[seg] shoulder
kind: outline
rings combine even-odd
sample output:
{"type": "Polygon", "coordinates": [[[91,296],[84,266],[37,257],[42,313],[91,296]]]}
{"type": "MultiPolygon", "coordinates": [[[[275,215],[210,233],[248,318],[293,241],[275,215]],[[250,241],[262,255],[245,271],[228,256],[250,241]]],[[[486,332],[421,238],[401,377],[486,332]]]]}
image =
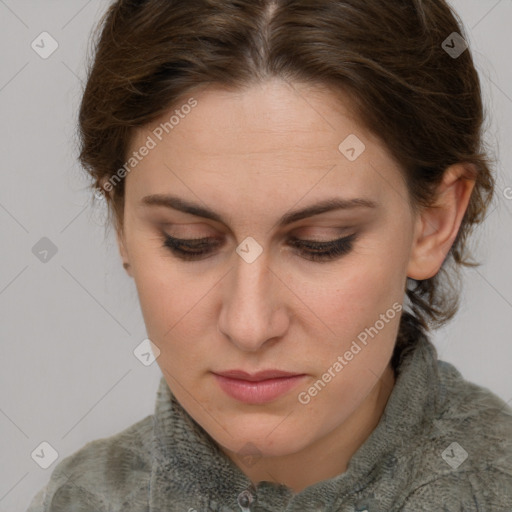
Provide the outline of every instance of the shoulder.
{"type": "Polygon", "coordinates": [[[400,512],[416,512],[420,510],[432,510],[433,505],[438,510],[444,512],[510,512],[512,508],[512,475],[504,472],[500,469],[490,467],[483,471],[469,471],[457,473],[449,473],[441,476],[437,476],[432,480],[418,487],[406,497],[400,512]]]}
{"type": "MultiPolygon", "coordinates": [[[[72,510],[76,512],[100,512],[116,510],[123,510],[123,504],[129,500],[131,507],[142,496],[146,497],[151,467],[151,444],[153,428],[153,415],[150,415],[113,436],[91,441],[75,452],[60,461],[54,469],[47,484],[33,499],[27,512],[62,512],[72,510]]],[[[139,509],[143,510],[143,503],[139,502],[139,509]]]]}
{"type": "Polygon", "coordinates": [[[444,511],[475,511],[510,512],[512,508],[512,410],[508,404],[490,390],[464,379],[458,370],[451,364],[444,361],[438,361],[439,378],[438,399],[438,410],[428,430],[428,437],[416,446],[417,454],[423,461],[414,486],[405,503],[404,512],[428,509],[434,503],[442,504],[444,511]]]}
{"type": "MultiPolygon", "coordinates": [[[[464,379],[458,370],[452,364],[442,361],[438,361],[439,375],[439,409],[435,419],[431,435],[433,439],[442,442],[449,440],[456,442],[463,447],[467,455],[461,452],[465,460],[460,464],[466,464],[466,468],[483,469],[489,467],[500,469],[506,474],[512,475],[512,407],[489,389],[464,379]]],[[[444,456],[449,459],[452,454],[450,449],[444,456]]],[[[452,461],[452,465],[457,465],[457,461],[452,461]]]]}

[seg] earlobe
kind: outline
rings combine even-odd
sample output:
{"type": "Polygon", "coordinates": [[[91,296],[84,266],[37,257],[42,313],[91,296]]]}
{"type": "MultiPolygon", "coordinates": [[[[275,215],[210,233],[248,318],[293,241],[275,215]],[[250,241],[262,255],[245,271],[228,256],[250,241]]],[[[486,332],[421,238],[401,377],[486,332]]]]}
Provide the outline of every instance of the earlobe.
{"type": "Polygon", "coordinates": [[[125,245],[124,236],[117,230],[116,235],[118,246],[123,264],[123,266],[129,276],[133,277],[129,260],[128,252],[125,245]]]}
{"type": "Polygon", "coordinates": [[[474,169],[466,164],[454,164],[446,170],[442,181],[437,190],[437,199],[433,205],[425,208],[418,214],[407,274],[411,279],[422,280],[429,279],[438,273],[456,238],[470,199],[475,184],[474,169]]]}

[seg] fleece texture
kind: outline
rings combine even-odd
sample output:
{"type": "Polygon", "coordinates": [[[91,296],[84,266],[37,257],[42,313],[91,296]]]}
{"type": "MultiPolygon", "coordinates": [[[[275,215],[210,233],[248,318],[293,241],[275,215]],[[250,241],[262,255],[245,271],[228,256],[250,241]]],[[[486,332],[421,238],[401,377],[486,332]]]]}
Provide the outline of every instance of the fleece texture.
{"type": "Polygon", "coordinates": [[[263,481],[254,486],[241,469],[226,457],[206,431],[192,419],[176,400],[162,376],[159,386],[154,413],[113,436],[92,441],[57,464],[47,485],[34,496],[27,512],[272,512],[284,511],[377,512],[512,512],[512,409],[490,390],[465,380],[454,366],[438,359],[436,349],[427,337],[420,337],[412,350],[405,352],[396,373],[396,382],[379,423],[351,459],[345,472],[295,493],[285,485],[263,481]]]}

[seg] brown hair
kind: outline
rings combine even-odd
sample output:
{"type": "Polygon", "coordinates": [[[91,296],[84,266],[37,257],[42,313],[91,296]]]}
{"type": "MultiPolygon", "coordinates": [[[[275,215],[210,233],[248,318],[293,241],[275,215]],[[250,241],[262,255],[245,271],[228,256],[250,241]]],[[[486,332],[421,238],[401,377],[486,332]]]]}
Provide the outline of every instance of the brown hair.
{"type": "MultiPolygon", "coordinates": [[[[142,127],[162,115],[195,87],[214,83],[239,90],[272,77],[315,85],[328,85],[351,96],[358,120],[383,141],[402,168],[414,209],[432,204],[435,199],[435,189],[448,165],[461,162],[470,164],[476,184],[457,237],[440,271],[430,279],[418,281],[408,278],[407,294],[410,312],[403,312],[392,364],[396,369],[403,349],[411,346],[419,336],[451,319],[458,308],[458,270],[461,265],[475,266],[466,253],[466,240],[475,225],[481,222],[493,195],[494,185],[489,156],[483,150],[483,125],[484,117],[479,78],[469,48],[455,58],[441,46],[455,32],[466,39],[461,21],[445,0],[119,0],[110,6],[96,29],[102,32],[97,39],[79,114],[80,161],[93,179],[93,188],[99,188],[125,164],[135,127],[142,127]]],[[[124,202],[124,183],[123,179],[106,197],[110,214],[114,213],[117,230],[122,229],[124,202]]]]}

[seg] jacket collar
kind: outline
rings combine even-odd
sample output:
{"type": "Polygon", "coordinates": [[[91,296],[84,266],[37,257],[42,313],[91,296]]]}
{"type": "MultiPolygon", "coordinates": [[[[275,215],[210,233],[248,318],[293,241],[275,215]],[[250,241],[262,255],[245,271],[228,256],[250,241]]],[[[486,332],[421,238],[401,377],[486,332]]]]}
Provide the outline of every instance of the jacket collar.
{"type": "Polygon", "coordinates": [[[409,443],[424,430],[438,408],[437,394],[432,392],[438,385],[437,351],[427,337],[420,335],[411,349],[405,352],[398,368],[394,387],[378,425],[351,459],[345,472],[333,478],[313,485],[296,494],[287,486],[261,481],[255,488],[245,475],[218,447],[216,443],[202,427],[194,421],[178,402],[170,390],[164,377],[160,381],[153,420],[152,459],[149,512],[197,512],[208,510],[223,512],[246,512],[258,510],[298,510],[339,510],[340,498],[358,489],[365,489],[370,482],[378,480],[384,471],[399,493],[400,479],[408,479],[407,469],[396,464],[395,447],[409,443]]]}

